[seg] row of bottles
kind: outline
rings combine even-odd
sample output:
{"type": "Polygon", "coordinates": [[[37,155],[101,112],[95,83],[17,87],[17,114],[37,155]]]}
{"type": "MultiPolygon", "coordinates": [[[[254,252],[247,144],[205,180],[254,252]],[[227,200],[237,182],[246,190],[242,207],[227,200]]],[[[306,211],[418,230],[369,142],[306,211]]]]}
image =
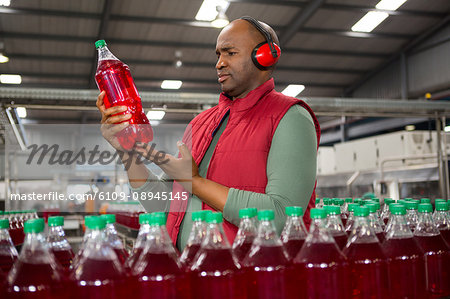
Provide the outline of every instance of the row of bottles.
{"type": "Polygon", "coordinates": [[[9,220],[9,233],[13,242],[16,246],[22,244],[24,240],[25,236],[24,231],[24,224],[26,220],[38,218],[36,210],[22,210],[18,211],[0,211],[0,219],[5,219],[9,220]]]}

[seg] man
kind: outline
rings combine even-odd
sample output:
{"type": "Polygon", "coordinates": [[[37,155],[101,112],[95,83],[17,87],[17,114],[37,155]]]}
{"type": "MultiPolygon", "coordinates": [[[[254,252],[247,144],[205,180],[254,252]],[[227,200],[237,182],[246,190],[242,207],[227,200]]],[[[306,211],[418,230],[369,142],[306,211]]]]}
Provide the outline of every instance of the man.
{"type": "MultiPolygon", "coordinates": [[[[285,220],[284,210],[286,206],[299,205],[305,208],[313,204],[316,168],[316,155],[320,134],[318,122],[310,108],[300,100],[282,95],[274,90],[274,82],[272,78],[273,67],[260,70],[252,60],[252,52],[255,47],[266,40],[264,34],[247,19],[239,19],[232,22],[222,30],[217,39],[216,49],[217,59],[216,70],[222,90],[218,105],[198,115],[190,124],[190,130],[179,144],[180,158],[169,157],[169,162],[159,166],[166,174],[164,178],[180,178],[180,171],[183,176],[190,177],[186,170],[192,171],[191,186],[184,184],[185,189],[192,193],[187,201],[171,201],[167,227],[172,239],[180,250],[184,249],[192,224],[189,216],[185,212],[206,209],[222,211],[225,219],[224,230],[231,243],[237,231],[239,208],[254,207],[261,209],[273,209],[276,215],[275,220],[278,231],[282,230],[285,220]],[[184,143],[192,144],[192,149],[188,148],[184,143]]],[[[160,183],[161,178],[157,178],[142,165],[133,165],[127,170],[133,192],[155,191],[165,189],[160,183]]],[[[104,109],[102,92],[96,104],[102,113],[103,135],[116,149],[120,147],[113,136],[128,124],[118,125],[111,129],[108,125],[127,120],[130,115],[112,116],[127,109],[119,107],[104,109]]],[[[278,45],[277,35],[268,25],[258,22],[278,45]]],[[[146,147],[142,146],[135,149],[140,153],[151,156],[146,147]]],[[[181,191],[179,184],[174,183],[174,191],[181,191]]]]}

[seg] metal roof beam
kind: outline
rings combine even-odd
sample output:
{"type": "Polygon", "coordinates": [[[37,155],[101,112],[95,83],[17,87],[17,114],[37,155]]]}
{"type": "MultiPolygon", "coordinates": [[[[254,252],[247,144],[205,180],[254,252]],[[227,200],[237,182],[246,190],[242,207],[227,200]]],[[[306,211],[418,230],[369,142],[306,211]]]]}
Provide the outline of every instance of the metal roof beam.
{"type": "Polygon", "coordinates": [[[401,34],[395,33],[373,32],[368,33],[364,32],[356,32],[343,30],[327,29],[317,28],[303,27],[298,33],[322,34],[329,35],[335,35],[347,37],[358,38],[381,38],[404,39],[408,39],[412,38],[416,36],[415,34],[401,34]]]}

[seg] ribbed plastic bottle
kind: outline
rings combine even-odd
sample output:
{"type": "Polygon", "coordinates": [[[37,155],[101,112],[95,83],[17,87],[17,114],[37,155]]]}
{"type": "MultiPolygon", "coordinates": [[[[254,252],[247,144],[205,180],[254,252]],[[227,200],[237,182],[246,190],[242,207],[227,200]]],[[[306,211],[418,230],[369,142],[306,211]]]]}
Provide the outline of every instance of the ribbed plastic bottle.
{"type": "Polygon", "coordinates": [[[140,228],[132,252],[126,262],[126,268],[131,269],[133,269],[142,253],[144,248],[145,242],[147,236],[150,231],[150,221],[151,215],[150,213],[146,213],[144,214],[140,214],[139,216],[139,220],[140,228]]]}
{"type": "Polygon", "coordinates": [[[56,259],[61,265],[65,270],[67,274],[71,266],[74,255],[73,251],[70,245],[65,236],[65,233],[63,228],[64,222],[64,217],[60,216],[53,216],[48,218],[48,224],[49,228],[48,232],[47,241],[49,244],[50,248],[56,259]]]}
{"type": "Polygon", "coordinates": [[[295,278],[291,276],[288,269],[289,263],[288,258],[281,241],[277,235],[274,222],[274,210],[259,210],[258,215],[259,223],[257,236],[254,241],[249,252],[244,259],[243,263],[247,285],[247,290],[248,294],[257,298],[266,299],[279,298],[288,298],[292,293],[290,288],[295,282],[295,278]]]}
{"type": "Polygon", "coordinates": [[[149,143],[153,138],[153,132],[149,122],[142,108],[141,99],[131,76],[129,67],[114,56],[108,49],[104,40],[99,40],[94,43],[98,52],[98,64],[95,79],[100,91],[105,91],[104,103],[106,108],[114,106],[127,106],[129,109],[121,114],[131,113],[131,119],[127,120],[130,125],[116,135],[120,143],[125,150],[131,150],[136,142],[149,143]]]}
{"type": "Polygon", "coordinates": [[[232,246],[233,253],[237,259],[241,264],[245,257],[248,253],[253,242],[257,235],[257,227],[254,218],[256,216],[257,212],[255,208],[245,208],[239,210],[239,215],[240,221],[239,228],[233,243],[232,246]]]}
{"type": "Polygon", "coordinates": [[[298,298],[349,298],[348,280],[349,272],[348,263],[347,259],[337,246],[332,236],[328,232],[326,228],[326,212],[322,209],[311,209],[310,216],[312,220],[309,233],[302,248],[294,260],[295,275],[297,283],[293,294],[297,294],[298,298]]]}
{"type": "Polygon", "coordinates": [[[380,244],[382,244],[385,238],[385,236],[383,228],[381,224],[381,222],[377,216],[377,204],[373,204],[369,203],[371,204],[366,204],[366,206],[369,210],[368,220],[369,224],[373,229],[378,239],[380,244]]]}
{"type": "Polygon", "coordinates": [[[406,216],[405,216],[407,223],[409,226],[412,232],[414,232],[414,230],[417,224],[418,220],[418,203],[414,201],[406,201],[405,204],[406,212],[406,216]]]}
{"type": "Polygon", "coordinates": [[[392,223],[390,231],[387,233],[386,238],[382,246],[388,259],[388,268],[390,280],[391,298],[426,298],[426,285],[424,253],[415,239],[405,218],[406,210],[404,206],[400,205],[392,205],[391,210],[391,218],[392,223]]]}
{"type": "MultiPolygon", "coordinates": [[[[384,229],[385,235],[390,231],[392,223],[391,220],[391,214],[390,214],[387,224],[384,229]]],[[[403,204],[393,203],[389,205],[389,207],[390,211],[391,211],[393,207],[397,206],[401,206],[405,207],[403,204]]],[[[406,207],[405,209],[406,212],[406,207]]],[[[406,216],[405,219],[406,221],[406,216]]]]}
{"type": "Polygon", "coordinates": [[[85,216],[84,220],[84,224],[85,230],[82,241],[75,256],[72,261],[72,269],[76,268],[76,266],[78,263],[83,253],[87,243],[91,236],[91,231],[89,223],[91,219],[95,219],[93,218],[98,216],[85,216]]]}
{"type": "Polygon", "coordinates": [[[25,221],[24,228],[26,236],[19,257],[10,271],[7,278],[8,285],[6,298],[67,298],[69,295],[61,268],[57,263],[50,249],[43,232],[45,224],[43,218],[25,221]]]}
{"type": "Polygon", "coordinates": [[[178,260],[178,254],[172,243],[171,239],[166,228],[166,215],[162,212],[154,212],[150,218],[150,230],[146,237],[144,249],[132,271],[132,276],[137,278],[136,293],[138,299],[151,298],[190,298],[190,291],[188,277],[178,260]]]}
{"type": "Polygon", "coordinates": [[[207,210],[203,210],[201,211],[197,211],[192,213],[192,219],[193,223],[192,228],[185,247],[182,252],[180,258],[180,262],[184,269],[188,270],[191,266],[204,238],[206,235],[206,215],[211,211],[207,210]]]}
{"type": "Polygon", "coordinates": [[[288,257],[289,261],[292,261],[296,256],[305,242],[307,235],[307,231],[303,221],[303,208],[298,206],[290,206],[285,208],[285,212],[287,216],[285,225],[281,234],[281,240],[283,244],[288,257]]]}
{"type": "Polygon", "coordinates": [[[437,209],[436,209],[439,203],[442,202],[446,203],[448,202],[444,199],[435,199],[434,202],[434,206],[435,208],[433,214],[433,221],[435,221],[435,218],[437,213],[437,209]]]}
{"type": "Polygon", "coordinates": [[[105,231],[107,239],[108,242],[113,249],[122,265],[125,265],[127,259],[129,255],[124,246],[124,245],[118,235],[114,223],[116,223],[116,218],[114,214],[105,214],[100,216],[105,219],[106,223],[106,227],[105,231]]]}
{"type": "Polygon", "coordinates": [[[435,213],[433,216],[433,220],[437,228],[439,229],[440,233],[446,242],[449,247],[450,245],[450,218],[448,212],[449,208],[447,202],[437,202],[435,206],[435,213]]]}
{"type": "Polygon", "coordinates": [[[348,206],[352,201],[354,199],[350,198],[345,198],[344,203],[341,207],[341,216],[342,222],[345,228],[347,220],[349,215],[348,206]]]}
{"type": "Polygon", "coordinates": [[[326,210],[327,214],[328,214],[327,219],[326,228],[328,231],[333,237],[336,243],[341,250],[344,248],[347,242],[348,236],[346,232],[345,231],[340,215],[340,207],[338,206],[328,206],[326,210]]]}
{"type": "Polygon", "coordinates": [[[71,273],[70,278],[74,285],[74,289],[73,293],[76,298],[94,298],[99,299],[122,298],[126,298],[130,288],[127,284],[126,274],[124,268],[118,259],[113,249],[108,243],[105,230],[106,226],[106,222],[104,218],[96,216],[92,216],[87,223],[90,230],[89,236],[79,261],[78,262],[71,273]]]}
{"type": "Polygon", "coordinates": [[[389,297],[389,281],[387,267],[387,259],[382,249],[378,239],[373,229],[369,224],[368,215],[369,217],[369,207],[361,206],[354,209],[355,222],[347,244],[343,251],[349,261],[351,271],[350,280],[350,286],[352,294],[352,298],[378,298],[383,299],[389,297]]]}
{"type": "Polygon", "coordinates": [[[385,198],[384,201],[383,208],[380,216],[381,222],[382,220],[385,226],[386,226],[389,219],[390,214],[389,205],[392,203],[394,203],[394,200],[390,198],[385,198]]]}
{"type": "Polygon", "coordinates": [[[0,270],[6,275],[10,270],[17,259],[18,253],[11,239],[8,231],[9,227],[9,219],[1,219],[0,222],[0,270]]]}
{"type": "Polygon", "coordinates": [[[427,280],[427,290],[431,298],[436,298],[450,296],[450,249],[445,242],[436,226],[433,222],[432,217],[432,205],[429,203],[419,204],[419,216],[418,223],[414,232],[414,235],[420,246],[425,253],[426,270],[427,280]]]}
{"type": "Polygon", "coordinates": [[[222,227],[223,219],[222,213],[218,212],[213,212],[206,215],[207,229],[206,236],[202,243],[201,247],[191,268],[192,298],[201,299],[211,299],[209,298],[222,299],[235,298],[239,299],[247,297],[243,272],[237,260],[233,255],[232,251],[222,227]]]}
{"type": "Polygon", "coordinates": [[[348,207],[349,215],[346,223],[345,230],[347,234],[350,234],[351,232],[354,221],[354,209],[359,206],[359,203],[351,203],[353,204],[349,204],[348,207]]]}

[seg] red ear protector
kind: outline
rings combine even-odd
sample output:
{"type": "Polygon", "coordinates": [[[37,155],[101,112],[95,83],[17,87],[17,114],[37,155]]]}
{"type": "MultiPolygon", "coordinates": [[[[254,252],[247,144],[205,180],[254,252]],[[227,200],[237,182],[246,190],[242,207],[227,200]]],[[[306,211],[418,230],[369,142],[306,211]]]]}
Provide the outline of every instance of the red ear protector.
{"type": "Polygon", "coordinates": [[[267,70],[277,62],[281,54],[281,50],[279,46],[275,43],[274,43],[271,35],[257,20],[249,16],[245,16],[240,18],[249,22],[265,36],[266,41],[259,44],[253,49],[251,56],[252,60],[256,66],[261,70],[267,70]]]}

